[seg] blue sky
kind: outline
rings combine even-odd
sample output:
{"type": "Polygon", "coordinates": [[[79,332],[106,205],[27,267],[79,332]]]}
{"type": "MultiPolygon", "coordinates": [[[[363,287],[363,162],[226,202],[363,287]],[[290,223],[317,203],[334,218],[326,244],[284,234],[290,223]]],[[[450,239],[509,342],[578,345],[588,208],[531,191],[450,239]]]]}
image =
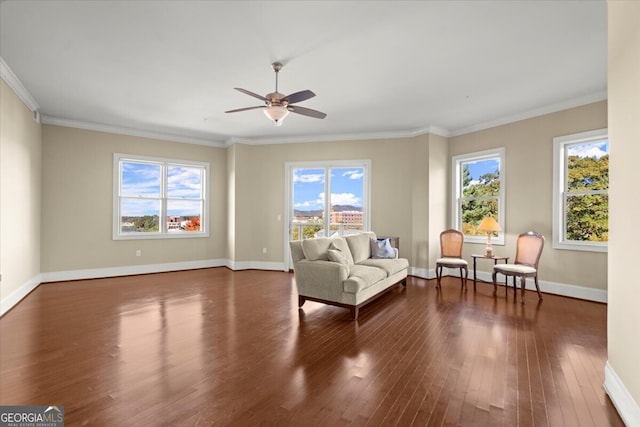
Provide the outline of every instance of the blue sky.
{"type": "MultiPolygon", "coordinates": [[[[138,197],[161,197],[162,179],[162,166],[158,164],[137,162],[122,162],[121,196],[133,198],[122,200],[122,216],[159,215],[161,202],[138,197]]],[[[167,200],[167,215],[197,216],[201,212],[202,170],[197,168],[173,165],[167,165],[167,196],[179,200],[167,200]]]]}
{"type": "Polygon", "coordinates": [[[479,181],[479,177],[487,173],[494,173],[499,167],[499,161],[495,158],[491,158],[493,159],[482,160],[471,162],[466,162],[463,164],[468,165],[472,180],[472,183],[479,181]]]}
{"type": "MultiPolygon", "coordinates": [[[[307,169],[295,169],[293,173],[293,201],[294,209],[303,210],[315,210],[324,208],[325,196],[325,170],[322,168],[309,168],[307,169]]],[[[362,207],[363,203],[363,168],[331,168],[331,205],[350,205],[362,207]]]]}

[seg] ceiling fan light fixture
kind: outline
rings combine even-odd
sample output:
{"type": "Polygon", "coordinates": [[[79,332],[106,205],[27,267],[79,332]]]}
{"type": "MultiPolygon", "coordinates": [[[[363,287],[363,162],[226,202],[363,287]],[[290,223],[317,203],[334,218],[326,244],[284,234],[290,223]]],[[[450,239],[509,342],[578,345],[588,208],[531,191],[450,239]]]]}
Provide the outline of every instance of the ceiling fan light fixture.
{"type": "Polygon", "coordinates": [[[285,107],[281,106],[270,106],[265,109],[264,112],[267,117],[274,122],[275,126],[281,126],[283,120],[289,114],[289,110],[285,107]]]}

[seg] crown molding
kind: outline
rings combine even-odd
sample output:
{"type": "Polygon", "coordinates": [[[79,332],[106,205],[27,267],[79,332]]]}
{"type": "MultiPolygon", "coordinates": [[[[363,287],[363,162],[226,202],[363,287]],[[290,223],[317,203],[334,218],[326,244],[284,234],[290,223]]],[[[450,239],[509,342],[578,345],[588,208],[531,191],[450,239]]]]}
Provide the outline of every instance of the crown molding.
{"type": "Polygon", "coordinates": [[[607,91],[605,90],[581,97],[575,98],[562,102],[523,112],[497,119],[457,129],[451,132],[450,137],[457,136],[491,128],[531,118],[544,115],[601,101],[607,100],[607,91]]]}
{"type": "Polygon", "coordinates": [[[340,134],[333,134],[314,136],[282,137],[264,138],[245,138],[231,137],[226,141],[226,145],[230,146],[234,144],[259,145],[294,143],[323,142],[348,141],[361,140],[390,139],[401,139],[410,138],[426,134],[435,134],[444,137],[450,137],[450,132],[443,128],[435,126],[427,126],[429,127],[405,131],[340,134]]]}
{"type": "Polygon", "coordinates": [[[103,132],[161,140],[222,148],[226,147],[226,143],[210,140],[176,135],[159,132],[136,129],[82,121],[73,120],[45,115],[41,115],[41,119],[42,123],[47,124],[81,129],[94,131],[103,132]]]}
{"type": "MultiPolygon", "coordinates": [[[[18,78],[6,63],[2,57],[0,57],[0,76],[32,112],[36,112],[40,107],[18,78]]],[[[37,118],[37,115],[33,116],[37,118]]]]}

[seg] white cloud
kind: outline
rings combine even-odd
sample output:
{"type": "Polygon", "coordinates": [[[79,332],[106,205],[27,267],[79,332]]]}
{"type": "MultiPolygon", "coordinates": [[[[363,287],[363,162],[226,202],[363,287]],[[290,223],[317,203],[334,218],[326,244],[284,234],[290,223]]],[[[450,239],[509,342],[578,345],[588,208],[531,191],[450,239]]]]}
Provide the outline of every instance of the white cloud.
{"type": "Polygon", "coordinates": [[[167,215],[181,215],[186,216],[201,215],[201,205],[199,201],[181,200],[168,200],[167,203],[167,215]]]}
{"type": "Polygon", "coordinates": [[[200,198],[202,185],[201,169],[196,168],[180,167],[171,166],[168,169],[167,185],[168,183],[168,195],[171,197],[177,197],[200,198]]]}
{"type": "Polygon", "coordinates": [[[361,199],[352,193],[331,193],[331,205],[346,205],[361,206],[361,199]]]}
{"type": "Polygon", "coordinates": [[[300,174],[296,171],[297,172],[294,172],[293,180],[295,184],[295,182],[308,183],[320,183],[324,182],[324,175],[323,173],[317,174],[300,174]]]}
{"type": "Polygon", "coordinates": [[[324,207],[324,192],[323,192],[319,194],[317,199],[300,202],[294,204],[294,208],[307,208],[320,209],[324,207]]]}
{"type": "Polygon", "coordinates": [[[160,215],[160,204],[158,200],[140,199],[123,199],[121,206],[121,212],[122,216],[133,216],[156,215],[160,215]]]}
{"type": "Polygon", "coordinates": [[[575,145],[568,146],[568,154],[574,156],[578,156],[582,158],[587,157],[592,157],[599,158],[607,154],[606,142],[594,144],[594,143],[575,145]]]}
{"type": "Polygon", "coordinates": [[[355,180],[362,179],[364,175],[364,170],[362,169],[356,169],[358,170],[353,170],[347,171],[342,174],[342,176],[347,176],[351,179],[355,180]]]}

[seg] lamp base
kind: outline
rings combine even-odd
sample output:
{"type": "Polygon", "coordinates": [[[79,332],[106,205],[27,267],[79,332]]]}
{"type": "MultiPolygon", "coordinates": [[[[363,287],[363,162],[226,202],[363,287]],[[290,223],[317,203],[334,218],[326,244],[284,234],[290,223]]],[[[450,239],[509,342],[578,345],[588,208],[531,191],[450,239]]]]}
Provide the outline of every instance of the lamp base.
{"type": "Polygon", "coordinates": [[[491,232],[487,232],[487,240],[485,248],[485,255],[487,258],[491,258],[493,256],[491,240],[491,232]]]}

